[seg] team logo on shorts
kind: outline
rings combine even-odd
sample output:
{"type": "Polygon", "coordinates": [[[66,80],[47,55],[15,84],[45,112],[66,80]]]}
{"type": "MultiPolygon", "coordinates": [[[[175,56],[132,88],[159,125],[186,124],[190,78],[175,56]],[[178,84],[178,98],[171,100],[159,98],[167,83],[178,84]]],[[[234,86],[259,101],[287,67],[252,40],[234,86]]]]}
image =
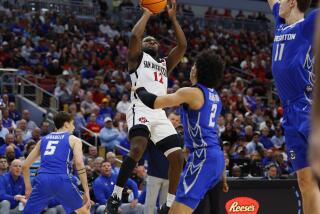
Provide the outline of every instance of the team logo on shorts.
{"type": "Polygon", "coordinates": [[[295,160],[296,159],[296,155],[294,151],[292,150],[289,151],[290,157],[291,160],[295,160]]]}
{"type": "Polygon", "coordinates": [[[139,122],[144,123],[150,122],[144,117],[140,117],[139,120],[139,122]]]}

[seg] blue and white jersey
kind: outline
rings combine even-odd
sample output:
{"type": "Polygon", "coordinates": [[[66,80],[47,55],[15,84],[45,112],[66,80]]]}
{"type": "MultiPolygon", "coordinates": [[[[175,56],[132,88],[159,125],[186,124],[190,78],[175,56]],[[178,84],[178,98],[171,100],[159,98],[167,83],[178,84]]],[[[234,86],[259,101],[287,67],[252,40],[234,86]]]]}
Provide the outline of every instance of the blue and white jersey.
{"type": "Polygon", "coordinates": [[[54,133],[47,135],[41,139],[40,149],[41,161],[41,165],[38,173],[59,174],[64,174],[71,175],[73,152],[72,148],[70,147],[69,140],[70,133],[66,132],[60,133],[54,133]]]}
{"type": "Polygon", "coordinates": [[[286,24],[284,19],[279,16],[280,3],[276,3],[273,8],[273,14],[275,18],[276,25],[275,30],[275,36],[273,45],[272,60],[272,71],[278,93],[283,104],[286,105],[300,98],[304,98],[311,102],[311,94],[314,80],[313,69],[313,52],[312,47],[315,28],[316,18],[318,10],[314,10],[305,18],[291,25],[286,24]]]}
{"type": "Polygon", "coordinates": [[[183,123],[184,131],[184,139],[186,147],[191,151],[198,148],[217,147],[215,148],[221,149],[218,135],[217,120],[221,111],[222,105],[220,98],[217,93],[214,89],[210,89],[200,84],[196,84],[197,87],[201,89],[204,95],[204,103],[200,110],[192,110],[187,107],[189,106],[182,106],[181,111],[181,118],[183,123]]]}

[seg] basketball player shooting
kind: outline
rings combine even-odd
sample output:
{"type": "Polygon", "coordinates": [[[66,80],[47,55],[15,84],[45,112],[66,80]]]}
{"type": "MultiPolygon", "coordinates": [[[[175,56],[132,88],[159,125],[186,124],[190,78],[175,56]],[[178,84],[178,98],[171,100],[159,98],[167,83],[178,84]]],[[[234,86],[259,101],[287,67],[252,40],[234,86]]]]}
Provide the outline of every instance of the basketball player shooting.
{"type": "MultiPolygon", "coordinates": [[[[143,104],[136,94],[132,91],[131,98],[132,103],[126,115],[129,130],[130,150],[128,157],[123,162],[112,195],[108,200],[106,210],[107,213],[114,214],[118,212],[118,207],[120,206],[123,187],[138,162],[141,158],[146,148],[149,138],[154,142],[157,148],[164,153],[169,162],[169,191],[166,204],[161,206],[160,213],[167,213],[172,204],[175,199],[176,190],[182,170],[184,159],[177,133],[170,121],[166,116],[165,110],[159,109],[152,109],[143,104]]],[[[133,87],[138,82],[149,91],[159,96],[167,94],[167,85],[168,77],[172,71],[180,61],[186,51],[187,43],[184,33],[181,28],[176,17],[176,0],[171,0],[171,7],[167,7],[168,15],[172,22],[174,31],[177,39],[177,44],[170,52],[166,58],[159,58],[159,43],[154,37],[148,36],[142,39],[149,18],[154,14],[146,8],[143,8],[143,14],[132,30],[132,35],[129,42],[128,61],[128,67],[133,87]]]]}
{"type": "MultiPolygon", "coordinates": [[[[169,214],[191,214],[195,209],[208,190],[216,185],[221,180],[225,166],[224,163],[224,155],[220,145],[220,140],[217,131],[217,120],[220,114],[222,106],[221,100],[214,88],[217,88],[222,81],[224,66],[220,57],[216,55],[212,50],[201,52],[197,57],[196,61],[190,73],[190,77],[193,87],[187,87],[179,89],[173,94],[158,96],[147,91],[146,88],[139,86],[133,87],[142,102],[153,109],[177,106],[181,105],[180,111],[184,129],[184,138],[186,147],[190,152],[188,158],[187,163],[181,176],[177,191],[175,201],[170,210],[169,214]]],[[[228,191],[228,187],[224,179],[224,191],[228,191]]]]}
{"type": "MultiPolygon", "coordinates": [[[[315,48],[313,43],[316,27],[316,18],[319,10],[311,11],[305,18],[305,13],[309,8],[311,0],[267,0],[275,18],[275,36],[273,45],[272,60],[272,72],[278,94],[283,105],[284,111],[282,126],[284,128],[287,152],[294,170],[297,174],[298,184],[302,195],[303,211],[306,214],[315,214],[320,213],[320,195],[318,183],[313,174],[308,161],[308,143],[310,127],[310,115],[313,84],[313,57],[315,48]]],[[[319,100],[314,101],[319,103],[319,100]]]]}

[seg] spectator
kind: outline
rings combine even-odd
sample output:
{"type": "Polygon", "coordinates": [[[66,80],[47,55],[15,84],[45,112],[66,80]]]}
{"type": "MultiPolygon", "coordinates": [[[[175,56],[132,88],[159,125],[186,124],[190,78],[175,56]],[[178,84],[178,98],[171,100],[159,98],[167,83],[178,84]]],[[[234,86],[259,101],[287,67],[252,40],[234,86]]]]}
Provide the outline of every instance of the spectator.
{"type": "Polygon", "coordinates": [[[260,140],[259,139],[260,133],[259,132],[255,132],[253,135],[252,141],[250,142],[246,145],[247,152],[250,156],[253,152],[257,151],[260,152],[264,150],[264,147],[262,143],[258,141],[260,140]]]}
{"type": "Polygon", "coordinates": [[[4,156],[6,152],[6,148],[10,146],[14,148],[15,157],[18,158],[22,156],[21,150],[14,144],[14,135],[9,133],[9,134],[6,135],[5,140],[5,144],[1,146],[0,147],[0,155],[4,156]]]}
{"type": "Polygon", "coordinates": [[[74,131],[75,135],[79,136],[82,130],[82,128],[86,127],[86,122],[84,118],[84,117],[80,111],[78,113],[77,108],[76,103],[75,105],[74,103],[69,106],[69,111],[72,116],[73,116],[74,120],[75,129],[74,131]]]}
{"type": "Polygon", "coordinates": [[[25,140],[31,137],[32,135],[31,131],[28,129],[27,128],[27,121],[25,119],[21,119],[18,123],[17,126],[21,131],[22,129],[23,139],[24,140],[25,140]]]}
{"type": "Polygon", "coordinates": [[[171,112],[170,114],[169,112],[168,118],[171,122],[174,127],[175,128],[176,128],[181,124],[180,115],[175,112],[171,112]]]}
{"type": "Polygon", "coordinates": [[[233,166],[233,167],[231,171],[231,177],[241,177],[241,168],[238,166],[233,166]]]}
{"type": "Polygon", "coordinates": [[[221,136],[221,132],[222,134],[224,132],[226,128],[225,127],[225,121],[224,116],[220,115],[219,116],[217,123],[219,132],[219,136],[221,136]]]}
{"type": "Polygon", "coordinates": [[[244,106],[246,109],[246,111],[250,112],[254,112],[256,109],[256,101],[254,95],[253,97],[253,92],[252,88],[248,88],[246,91],[246,95],[243,98],[243,102],[244,106]]]}
{"type": "Polygon", "coordinates": [[[116,165],[116,157],[115,153],[111,152],[108,152],[106,155],[106,160],[111,164],[112,168],[112,173],[116,174],[120,174],[119,173],[120,168],[117,166],[116,165]]]}
{"type": "Polygon", "coordinates": [[[9,146],[7,146],[5,152],[5,156],[7,160],[9,166],[10,166],[12,162],[16,157],[15,152],[15,148],[11,145],[9,146]]]}
{"type": "Polygon", "coordinates": [[[40,141],[41,139],[41,129],[37,127],[32,131],[31,136],[30,138],[25,140],[24,143],[25,144],[31,140],[35,141],[36,142],[40,141]]]}
{"type": "Polygon", "coordinates": [[[88,116],[92,111],[95,107],[98,107],[96,103],[94,103],[92,95],[92,92],[88,91],[87,91],[86,95],[85,100],[81,102],[81,108],[84,113],[85,116],[88,116]]]}
{"type": "Polygon", "coordinates": [[[5,138],[8,133],[9,135],[9,130],[1,125],[3,124],[1,122],[0,125],[0,146],[4,144],[5,142],[5,138]]]}
{"type": "MultiPolygon", "coordinates": [[[[101,166],[101,175],[95,179],[95,180],[93,184],[93,189],[96,201],[100,205],[95,213],[100,214],[104,213],[105,207],[107,200],[111,195],[118,175],[113,173],[112,172],[112,167],[110,163],[106,161],[104,161],[101,166]]],[[[135,182],[130,179],[128,179],[127,184],[128,188],[130,188],[133,192],[134,196],[134,200],[129,204],[127,203],[123,203],[120,207],[120,208],[123,213],[142,214],[143,212],[143,206],[140,204],[138,204],[138,190],[137,185],[135,182]]]]}
{"type": "Polygon", "coordinates": [[[96,115],[93,113],[92,113],[89,118],[89,120],[86,126],[87,129],[91,131],[91,132],[86,133],[87,137],[88,135],[87,139],[89,142],[93,142],[95,139],[97,133],[98,135],[99,131],[100,133],[101,127],[96,121],[96,115]]]}
{"type": "Polygon", "coordinates": [[[50,128],[50,123],[47,121],[43,121],[41,125],[41,132],[40,136],[42,137],[48,135],[52,130],[50,128]]]}
{"type": "Polygon", "coordinates": [[[232,124],[231,123],[227,123],[226,126],[225,130],[221,135],[221,140],[224,141],[228,141],[232,143],[233,145],[234,141],[235,143],[238,137],[236,132],[233,128],[232,124]]]}
{"type": "Polygon", "coordinates": [[[273,148],[273,144],[270,138],[269,137],[269,129],[267,126],[262,129],[262,134],[260,138],[260,141],[263,145],[265,149],[268,149],[273,148]]]}
{"type": "Polygon", "coordinates": [[[113,126],[112,120],[110,117],[106,117],[104,121],[105,123],[105,127],[102,128],[99,135],[100,135],[100,137],[101,145],[105,147],[109,151],[114,151],[116,145],[119,145],[118,136],[119,138],[119,131],[115,128],[113,126]]]}
{"type": "Polygon", "coordinates": [[[97,147],[93,146],[90,146],[89,149],[88,157],[86,158],[92,158],[93,160],[97,158],[98,156],[98,152],[97,147]]]}
{"type": "Polygon", "coordinates": [[[131,103],[129,100],[129,98],[127,94],[123,94],[122,96],[122,100],[119,102],[118,103],[116,107],[117,111],[121,113],[126,114],[129,107],[131,103]]]}
{"type": "Polygon", "coordinates": [[[20,202],[24,204],[26,203],[26,199],[24,195],[25,193],[25,187],[22,175],[22,163],[20,160],[16,159],[11,163],[10,167],[10,171],[2,176],[0,180],[0,213],[10,213],[17,214],[19,213],[18,209],[18,205],[20,202]]]}
{"type": "Polygon", "coordinates": [[[9,113],[8,109],[3,109],[2,112],[2,126],[6,128],[11,132],[16,128],[16,125],[14,121],[9,117],[9,113]]]}
{"type": "Polygon", "coordinates": [[[104,160],[102,157],[98,157],[94,160],[93,175],[94,179],[95,179],[100,175],[101,171],[101,165],[104,160]]]}
{"type": "Polygon", "coordinates": [[[25,110],[27,109],[23,110],[22,115],[22,119],[18,122],[17,123],[18,128],[19,126],[19,122],[20,124],[21,120],[25,120],[27,124],[26,125],[27,130],[33,131],[32,130],[37,127],[36,123],[29,118],[30,116],[29,110],[25,110]]]}
{"type": "Polygon", "coordinates": [[[114,113],[112,107],[110,106],[109,99],[107,98],[103,98],[102,101],[99,114],[105,116],[103,117],[108,117],[112,118],[114,117],[114,113]]]}
{"type": "Polygon", "coordinates": [[[0,179],[2,175],[6,173],[7,173],[8,167],[8,163],[5,157],[4,156],[0,156],[0,179]]]}
{"type": "Polygon", "coordinates": [[[265,167],[269,165],[270,165],[270,164],[275,162],[273,150],[272,149],[268,149],[266,152],[266,154],[262,161],[262,166],[265,167]]]}
{"type": "Polygon", "coordinates": [[[16,128],[14,133],[15,137],[14,145],[15,144],[21,151],[24,151],[25,141],[23,139],[23,133],[21,129],[17,128],[16,128]]]}
{"type": "Polygon", "coordinates": [[[72,99],[71,93],[72,93],[70,89],[67,87],[67,83],[66,80],[62,79],[60,79],[58,85],[55,89],[54,92],[54,96],[57,97],[60,103],[60,104],[62,108],[64,104],[68,104],[71,103],[72,99]]]}
{"type": "Polygon", "coordinates": [[[275,165],[272,164],[268,166],[267,169],[268,170],[267,173],[266,177],[264,177],[264,179],[271,180],[273,180],[279,178],[277,168],[275,165]]]}
{"type": "Polygon", "coordinates": [[[282,147],[285,142],[285,138],[282,133],[282,128],[278,127],[280,128],[276,128],[275,133],[275,134],[271,139],[271,140],[273,144],[274,148],[279,149],[282,147]]]}

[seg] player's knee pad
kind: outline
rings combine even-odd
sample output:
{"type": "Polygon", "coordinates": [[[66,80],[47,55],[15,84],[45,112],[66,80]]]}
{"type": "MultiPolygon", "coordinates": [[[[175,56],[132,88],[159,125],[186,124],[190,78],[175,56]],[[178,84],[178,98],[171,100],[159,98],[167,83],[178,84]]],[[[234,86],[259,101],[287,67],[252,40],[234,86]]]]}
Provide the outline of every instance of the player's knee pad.
{"type": "Polygon", "coordinates": [[[129,140],[130,140],[135,137],[144,137],[148,139],[150,138],[150,132],[147,126],[145,125],[140,124],[133,126],[129,131],[129,140]]]}
{"type": "Polygon", "coordinates": [[[176,134],[169,136],[160,141],[156,143],[156,147],[161,151],[162,151],[165,156],[167,157],[173,152],[178,151],[176,150],[181,150],[182,148],[181,142],[179,136],[176,134]]]}

